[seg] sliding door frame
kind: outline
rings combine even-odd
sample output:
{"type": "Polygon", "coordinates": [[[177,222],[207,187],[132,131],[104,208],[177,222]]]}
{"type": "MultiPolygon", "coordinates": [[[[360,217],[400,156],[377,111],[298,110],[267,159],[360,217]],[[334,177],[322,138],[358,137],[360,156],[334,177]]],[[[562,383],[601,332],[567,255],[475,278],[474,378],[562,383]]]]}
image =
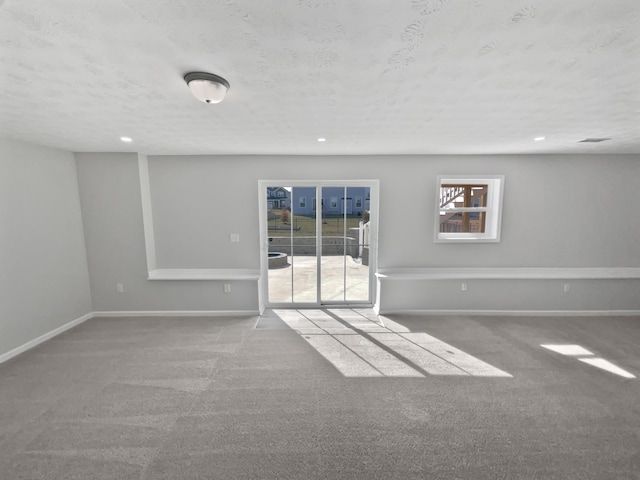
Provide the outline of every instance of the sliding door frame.
{"type": "Polygon", "coordinates": [[[359,302],[335,302],[336,306],[347,307],[351,306],[368,307],[375,305],[377,292],[375,272],[377,268],[378,233],[379,191],[379,180],[258,180],[258,197],[260,244],[260,270],[261,274],[258,286],[259,309],[261,313],[266,308],[317,308],[335,305],[322,303],[319,289],[316,303],[296,303],[292,302],[282,303],[270,303],[268,292],[268,258],[269,242],[267,218],[267,186],[316,187],[316,254],[318,262],[317,271],[317,283],[319,288],[321,269],[320,263],[322,243],[321,226],[322,221],[321,208],[321,189],[325,187],[370,187],[370,198],[369,265],[369,301],[359,302]]]}

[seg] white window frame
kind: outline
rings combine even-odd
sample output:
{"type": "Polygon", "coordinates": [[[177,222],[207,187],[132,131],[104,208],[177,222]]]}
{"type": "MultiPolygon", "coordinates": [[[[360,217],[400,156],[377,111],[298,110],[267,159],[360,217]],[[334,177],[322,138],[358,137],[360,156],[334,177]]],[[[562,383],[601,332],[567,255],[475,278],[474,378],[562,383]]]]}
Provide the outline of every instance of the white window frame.
{"type": "Polygon", "coordinates": [[[300,198],[299,196],[299,208],[305,208],[306,210],[306,198],[305,196],[301,196],[300,198]]]}
{"type": "Polygon", "coordinates": [[[501,239],[501,227],[504,184],[504,175],[441,175],[437,177],[436,190],[435,232],[434,243],[498,243],[501,239]],[[485,212],[485,232],[462,233],[440,232],[440,192],[442,184],[483,185],[487,185],[487,207],[450,208],[442,211],[451,212],[485,212]]]}
{"type": "Polygon", "coordinates": [[[330,204],[329,208],[333,210],[338,208],[338,201],[337,203],[338,197],[330,197],[330,204]]]}

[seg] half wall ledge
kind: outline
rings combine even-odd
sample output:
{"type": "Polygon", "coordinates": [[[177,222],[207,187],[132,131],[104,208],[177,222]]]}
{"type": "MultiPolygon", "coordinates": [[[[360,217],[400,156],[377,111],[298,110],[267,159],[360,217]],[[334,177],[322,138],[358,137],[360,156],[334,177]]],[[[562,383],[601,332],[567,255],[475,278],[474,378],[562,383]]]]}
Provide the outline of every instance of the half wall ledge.
{"type": "Polygon", "coordinates": [[[523,279],[527,280],[542,279],[562,279],[566,280],[573,279],[640,279],[640,267],[533,267],[511,268],[499,267],[501,268],[396,268],[380,269],[375,276],[380,280],[435,280],[506,279],[523,279]]]}
{"type": "Polygon", "coordinates": [[[572,315],[576,316],[593,315],[640,315],[640,267],[557,267],[431,268],[382,268],[377,273],[377,285],[379,312],[383,314],[397,313],[425,315],[429,314],[478,315],[572,315]]]}
{"type": "Polygon", "coordinates": [[[148,280],[181,280],[185,281],[192,280],[205,281],[226,280],[230,281],[234,280],[243,281],[256,281],[260,279],[260,271],[256,269],[163,269],[156,269],[148,272],[148,280]]]}

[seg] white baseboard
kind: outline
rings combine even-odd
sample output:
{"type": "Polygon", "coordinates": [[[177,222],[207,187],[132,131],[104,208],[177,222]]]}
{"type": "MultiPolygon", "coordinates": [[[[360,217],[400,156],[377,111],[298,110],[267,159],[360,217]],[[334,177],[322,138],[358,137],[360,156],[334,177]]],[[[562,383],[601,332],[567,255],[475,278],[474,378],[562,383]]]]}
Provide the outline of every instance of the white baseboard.
{"type": "Polygon", "coordinates": [[[0,364],[26,351],[31,349],[44,342],[86,321],[94,316],[92,312],[80,317],[30,341],[3,354],[0,354],[0,364]]]}
{"type": "Polygon", "coordinates": [[[93,317],[152,317],[156,316],[161,317],[182,317],[205,316],[217,317],[220,316],[256,316],[260,314],[258,310],[227,310],[205,311],[186,310],[184,311],[97,311],[92,314],[93,317]]]}
{"type": "Polygon", "coordinates": [[[550,316],[611,316],[640,316],[640,310],[430,310],[391,309],[379,311],[379,315],[389,315],[393,314],[433,316],[437,315],[448,316],[530,316],[534,317],[537,316],[543,317],[550,316]]]}

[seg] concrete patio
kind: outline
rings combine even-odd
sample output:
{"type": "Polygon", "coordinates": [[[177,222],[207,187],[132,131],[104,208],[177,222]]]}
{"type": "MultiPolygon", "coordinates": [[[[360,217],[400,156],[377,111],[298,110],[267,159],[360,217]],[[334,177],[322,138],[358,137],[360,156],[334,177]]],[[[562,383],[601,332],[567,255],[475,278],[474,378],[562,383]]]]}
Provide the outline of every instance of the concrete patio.
{"type": "MultiPolygon", "coordinates": [[[[369,300],[369,267],[360,263],[349,256],[321,256],[321,292],[323,302],[365,302],[369,300]]],[[[269,303],[288,303],[292,302],[301,303],[315,303],[317,299],[317,260],[315,256],[287,256],[288,267],[268,270],[269,303]],[[292,280],[294,286],[292,299],[292,280]]]]}

